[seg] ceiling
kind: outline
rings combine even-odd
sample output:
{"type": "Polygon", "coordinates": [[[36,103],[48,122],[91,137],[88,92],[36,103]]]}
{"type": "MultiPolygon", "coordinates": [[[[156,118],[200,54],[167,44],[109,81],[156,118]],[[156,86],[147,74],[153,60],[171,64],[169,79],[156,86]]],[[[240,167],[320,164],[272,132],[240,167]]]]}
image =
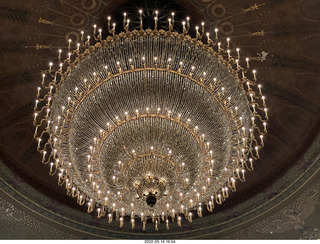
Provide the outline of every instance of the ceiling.
{"type": "Polygon", "coordinates": [[[165,1],[73,0],[32,0],[26,1],[14,0],[8,1],[0,0],[0,157],[1,161],[0,182],[0,225],[5,227],[0,232],[0,238],[7,239],[57,239],[111,238],[115,239],[126,238],[131,239],[162,238],[179,239],[183,238],[218,239],[279,239],[320,238],[319,228],[320,200],[318,189],[320,185],[320,139],[319,135],[320,107],[320,2],[316,0],[188,0],[165,1]],[[160,227],[159,232],[154,232],[151,227],[144,232],[137,227],[135,231],[131,230],[129,224],[120,229],[117,223],[108,224],[105,218],[100,220],[89,214],[72,199],[66,196],[65,189],[57,185],[57,178],[48,176],[48,167],[41,164],[41,156],[36,150],[36,144],[33,138],[33,111],[36,89],[41,80],[41,71],[47,68],[49,61],[55,61],[58,48],[67,48],[67,39],[79,40],[79,30],[89,31],[93,24],[106,28],[106,16],[112,15],[117,18],[124,12],[135,12],[142,7],[146,12],[158,9],[164,15],[174,10],[178,16],[191,16],[192,24],[204,21],[209,32],[218,26],[222,38],[231,37],[231,45],[241,48],[242,56],[250,57],[266,96],[269,109],[268,133],[265,139],[265,146],[261,151],[261,159],[255,163],[255,171],[248,174],[246,183],[238,184],[238,189],[222,206],[218,206],[212,213],[206,213],[204,217],[195,219],[192,225],[187,223],[181,227],[173,227],[167,232],[160,227]],[[266,52],[266,58],[261,59],[266,52]]]}

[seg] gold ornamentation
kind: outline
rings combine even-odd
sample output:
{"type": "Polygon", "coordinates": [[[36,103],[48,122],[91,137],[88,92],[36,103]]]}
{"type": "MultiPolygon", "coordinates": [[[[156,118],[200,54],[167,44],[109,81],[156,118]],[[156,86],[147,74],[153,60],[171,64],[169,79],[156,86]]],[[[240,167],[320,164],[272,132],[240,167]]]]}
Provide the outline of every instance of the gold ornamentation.
{"type": "Polygon", "coordinates": [[[38,23],[46,24],[49,25],[53,26],[54,25],[54,21],[50,21],[42,18],[40,17],[38,21],[38,23]]]}
{"type": "Polygon", "coordinates": [[[249,33],[250,37],[257,36],[264,36],[265,34],[264,30],[261,31],[252,33],[249,33]]]}
{"type": "Polygon", "coordinates": [[[52,45],[51,44],[49,45],[36,44],[36,50],[45,49],[50,49],[51,51],[52,45]]]}
{"type": "Polygon", "coordinates": [[[258,8],[260,7],[256,4],[254,4],[254,5],[246,9],[244,9],[242,10],[246,13],[252,11],[260,9],[258,8]]]}

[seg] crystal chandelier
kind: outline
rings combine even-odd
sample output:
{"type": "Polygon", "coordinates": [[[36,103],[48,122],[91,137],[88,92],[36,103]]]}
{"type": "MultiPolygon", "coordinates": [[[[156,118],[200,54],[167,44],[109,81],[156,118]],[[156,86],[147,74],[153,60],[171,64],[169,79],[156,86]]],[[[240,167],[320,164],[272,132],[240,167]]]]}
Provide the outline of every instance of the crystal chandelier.
{"type": "Polygon", "coordinates": [[[177,23],[174,12],[168,20],[168,27],[158,30],[159,16],[155,10],[153,29],[143,28],[143,13],[140,9],[136,29],[132,29],[127,14],[124,14],[122,32],[116,32],[116,24],[112,24],[108,16],[108,35],[104,38],[101,30],[94,26],[92,38],[81,33],[81,42],[74,45],[70,39],[65,60],[61,59],[65,54],[59,49],[57,65],[49,63],[49,69],[43,72],[41,85],[38,89],[34,115],[35,137],[38,142],[38,150],[42,155],[42,164],[49,164],[49,175],[58,174],[58,184],[65,187],[69,196],[76,198],[80,205],[86,204],[88,213],[94,212],[98,218],[106,217],[109,222],[118,219],[122,228],[125,218],[130,219],[131,227],[135,228],[136,221],[142,221],[144,231],[148,221],[154,223],[156,231],[162,222],[168,230],[170,221],[180,225],[187,220],[191,222],[196,215],[202,217],[204,210],[212,212],[216,204],[221,204],[229,197],[229,191],[236,191],[236,181],[245,181],[245,170],[253,171],[253,161],[259,158],[259,150],[264,145],[263,138],[266,132],[267,110],[264,97],[261,92],[261,85],[257,85],[256,73],[253,69],[252,80],[248,79],[249,59],[240,57],[240,49],[231,50],[229,38],[219,40],[217,28],[213,37],[208,33],[204,34],[204,23],[195,28],[194,38],[189,35],[189,18],[179,23],[181,31],[176,31],[177,23]]]}

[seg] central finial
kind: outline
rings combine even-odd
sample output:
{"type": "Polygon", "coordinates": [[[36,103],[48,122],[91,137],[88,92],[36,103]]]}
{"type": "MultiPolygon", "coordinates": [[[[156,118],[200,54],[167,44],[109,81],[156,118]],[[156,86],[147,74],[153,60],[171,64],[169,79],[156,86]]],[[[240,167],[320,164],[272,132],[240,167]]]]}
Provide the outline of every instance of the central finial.
{"type": "Polygon", "coordinates": [[[157,193],[153,194],[151,191],[147,196],[146,198],[146,202],[149,207],[153,208],[155,205],[157,201],[156,194],[157,193]]]}

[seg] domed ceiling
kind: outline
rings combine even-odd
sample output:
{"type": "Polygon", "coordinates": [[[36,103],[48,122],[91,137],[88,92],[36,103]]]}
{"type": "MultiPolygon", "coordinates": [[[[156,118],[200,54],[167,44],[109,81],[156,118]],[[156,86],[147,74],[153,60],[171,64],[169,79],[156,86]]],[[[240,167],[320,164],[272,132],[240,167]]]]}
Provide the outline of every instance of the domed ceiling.
{"type": "Polygon", "coordinates": [[[167,1],[73,0],[32,0],[26,1],[14,0],[8,1],[0,0],[0,7],[0,128],[0,186],[0,223],[3,228],[0,233],[0,238],[67,239],[97,238],[126,239],[278,239],[320,239],[320,221],[315,217],[320,215],[319,197],[320,113],[320,47],[320,2],[316,0],[184,0],[167,1]],[[137,12],[141,7],[148,14],[157,9],[164,14],[174,11],[180,16],[191,16],[191,26],[204,21],[208,30],[213,33],[217,26],[223,39],[230,37],[232,46],[241,48],[242,56],[250,57],[263,87],[269,109],[268,133],[265,139],[265,146],[261,151],[261,159],[255,163],[255,170],[247,175],[247,182],[238,185],[237,193],[232,193],[229,199],[222,205],[217,206],[212,213],[205,212],[203,217],[194,219],[193,224],[187,223],[181,227],[174,226],[168,230],[161,228],[156,233],[151,225],[145,232],[139,226],[133,231],[127,223],[122,229],[116,222],[108,224],[106,219],[98,219],[92,214],[87,214],[85,207],[79,207],[73,199],[66,196],[65,189],[57,185],[57,178],[48,176],[48,167],[41,164],[41,156],[36,150],[36,142],[33,138],[33,111],[36,89],[41,81],[41,71],[47,68],[49,62],[56,58],[58,49],[67,47],[68,39],[79,40],[79,30],[88,31],[95,24],[106,27],[106,15],[119,16],[124,12],[137,12]]]}

